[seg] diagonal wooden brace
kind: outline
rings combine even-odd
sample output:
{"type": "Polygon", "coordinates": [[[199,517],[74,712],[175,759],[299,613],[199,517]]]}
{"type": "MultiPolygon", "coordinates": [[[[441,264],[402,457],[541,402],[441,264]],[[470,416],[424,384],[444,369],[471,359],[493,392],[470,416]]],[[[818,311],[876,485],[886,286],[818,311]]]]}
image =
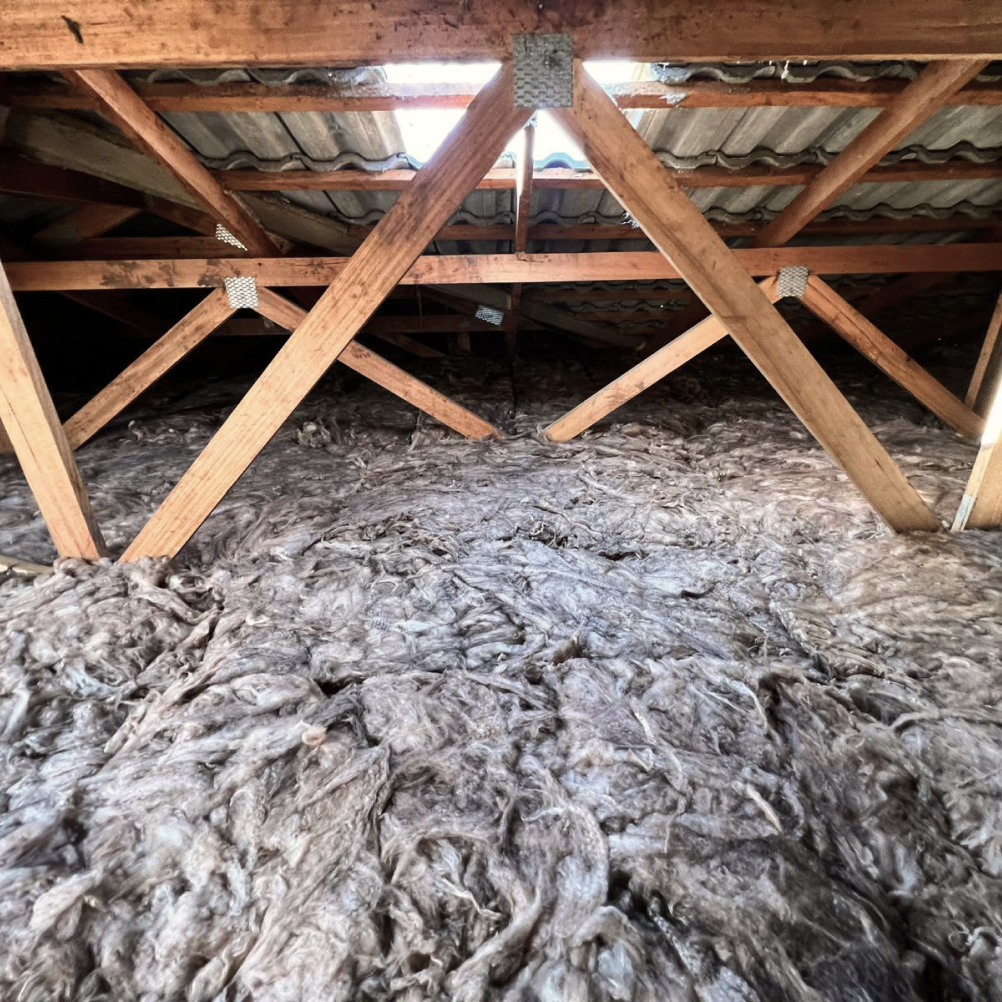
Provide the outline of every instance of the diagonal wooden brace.
{"type": "MultiPolygon", "coordinates": [[[[235,312],[224,290],[216,290],[209,295],[68,420],[63,426],[70,446],[75,451],[189,353],[235,312]]],[[[372,351],[352,342],[339,360],[464,436],[472,438],[501,437],[499,430],[372,351]]],[[[258,313],[292,332],[306,316],[306,311],[267,289],[258,289],[258,313]]]]}
{"type": "MultiPolygon", "coordinates": [[[[643,360],[550,425],[544,434],[553,441],[568,441],[623,405],[660,380],[727,336],[727,330],[717,318],[711,315],[643,360]]],[[[758,284],[772,303],[778,300],[776,278],[769,278],[758,284]]]]}
{"type": "Polygon", "coordinates": [[[893,461],[707,221],[605,93],[576,60],[574,106],[553,111],[583,149],[586,157],[609,189],[663,255],[667,257],[766,378],[887,523],[896,531],[940,529],[939,523],[893,461]]]}
{"type": "MultiPolygon", "coordinates": [[[[352,341],[339,356],[338,361],[369,379],[465,437],[476,439],[501,437],[501,432],[495,427],[452,400],[362,345],[352,341]]],[[[269,290],[259,288],[259,314],[290,331],[294,331],[307,318],[307,311],[269,290]]]]}
{"type": "Polygon", "coordinates": [[[530,118],[532,109],[515,109],[512,94],[512,70],[507,63],[478,95],[459,124],[365,241],[292,335],[124,554],[122,559],[175,554],[209,514],[410,267],[464,197],[493,165],[509,138],[530,118]]]}
{"type": "Polygon", "coordinates": [[[966,529],[994,529],[1002,526],[1002,386],[996,392],[987,417],[981,446],[952,526],[954,531],[966,529]]]}
{"type": "Polygon", "coordinates": [[[60,556],[95,560],[107,552],[77,467],[58,418],[4,271],[0,266],[0,421],[8,436],[60,556]]]}
{"type": "Polygon", "coordinates": [[[979,437],[985,422],[970,407],[948,390],[822,280],[816,276],[810,276],[802,298],[804,305],[894,381],[957,432],[968,437],[979,437]]]}
{"type": "Polygon", "coordinates": [[[75,450],[81,446],[199,344],[235,312],[223,290],[214,290],[86,404],[65,422],[64,428],[70,447],[75,450]]]}

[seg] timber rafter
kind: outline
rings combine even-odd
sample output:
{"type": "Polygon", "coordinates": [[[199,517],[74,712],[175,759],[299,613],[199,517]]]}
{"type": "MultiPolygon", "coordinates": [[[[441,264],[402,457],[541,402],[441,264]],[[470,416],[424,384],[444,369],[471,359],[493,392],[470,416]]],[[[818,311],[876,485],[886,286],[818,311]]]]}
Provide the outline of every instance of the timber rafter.
{"type": "MultiPolygon", "coordinates": [[[[550,427],[551,438],[568,438],[712,343],[730,335],[893,529],[937,529],[938,522],[776,310],[778,270],[796,263],[818,274],[943,275],[963,270],[1002,271],[994,219],[815,220],[851,184],[1000,179],[1002,165],[969,161],[880,163],[880,159],[938,106],[1002,105],[1002,85],[973,79],[1002,49],[1002,21],[989,0],[944,0],[935,11],[916,11],[910,0],[851,0],[834,12],[827,0],[788,0],[784,10],[763,0],[727,0],[704,10],[679,0],[539,5],[528,0],[445,9],[434,0],[389,0],[381,5],[339,0],[318,16],[312,0],[280,0],[249,13],[238,0],[220,0],[215,14],[230,30],[207,35],[195,0],[160,0],[155,11],[130,7],[127,26],[115,1],[10,0],[0,44],[0,69],[59,69],[69,83],[26,90],[16,81],[0,83],[0,101],[19,109],[99,110],[181,186],[162,193],[182,204],[155,202],[144,192],[93,173],[5,158],[14,170],[0,173],[0,191],[78,203],[69,217],[36,233],[37,247],[48,257],[59,250],[76,260],[10,261],[7,316],[11,290],[83,293],[114,289],[204,287],[209,295],[61,429],[41,394],[15,387],[44,441],[57,518],[81,527],[70,547],[95,556],[101,545],[67,449],[84,441],[235,312],[220,287],[228,277],[252,277],[259,283],[260,316],[292,332],[275,358],[127,551],[126,558],[176,553],[327,368],[341,361],[471,438],[497,435],[495,428],[353,341],[397,284],[424,285],[463,304],[460,315],[436,322],[461,334],[490,327],[463,314],[500,295],[511,354],[519,318],[560,313],[532,292],[534,283],[683,279],[714,314],[550,427]],[[208,171],[158,112],[360,111],[468,106],[470,112],[422,171],[208,171]],[[625,120],[623,109],[791,107],[874,107],[882,113],[828,166],[666,169],[625,120]],[[229,84],[127,83],[120,70],[173,64],[171,41],[184,32],[186,66],[349,64],[385,63],[404,50],[409,58],[503,58],[500,74],[474,99],[467,88],[229,84]],[[575,48],[575,102],[554,112],[580,143],[593,169],[532,168],[530,125],[526,153],[515,171],[492,166],[504,143],[533,113],[512,106],[511,34],[541,30],[571,32],[575,48]],[[603,56],[640,59],[903,58],[934,60],[913,80],[717,83],[629,83],[606,93],[584,72],[582,58],[603,56]],[[282,257],[331,244],[298,238],[298,247],[276,239],[250,207],[280,212],[282,200],[253,192],[310,191],[400,191],[395,207],[373,228],[338,225],[337,257],[282,257]],[[641,227],[533,225],[530,210],[533,189],[608,189],[641,227]],[[802,192],[769,223],[709,223],[684,193],[691,188],[801,185],[802,192]],[[985,230],[976,245],[781,247],[795,235],[948,231],[985,230]],[[517,191],[513,227],[449,226],[450,213],[471,189],[517,191]],[[645,239],[657,253],[531,254],[530,241],[645,239]],[[176,219],[201,237],[102,238],[101,234],[144,211],[176,219]],[[512,254],[420,256],[436,240],[511,240],[512,254]],[[248,248],[242,256],[217,246],[210,234],[218,221],[248,248]],[[305,310],[270,290],[294,287],[313,307],[305,310]],[[721,236],[752,237],[752,248],[729,250],[721,236]]],[[[985,423],[973,407],[946,391],[824,282],[812,276],[804,304],[948,423],[967,435],[979,434],[985,423]]],[[[601,326],[622,313],[562,319],[563,328],[590,341],[634,347],[637,336],[601,326]]],[[[998,324],[993,321],[974,380],[996,379],[998,324]]],[[[371,332],[403,344],[412,330],[409,321],[370,326],[371,332]]],[[[30,361],[30,347],[13,323],[15,352],[30,361]]],[[[17,449],[19,414],[7,401],[17,449]]],[[[637,312],[631,319],[658,324],[661,317],[637,312]]]]}

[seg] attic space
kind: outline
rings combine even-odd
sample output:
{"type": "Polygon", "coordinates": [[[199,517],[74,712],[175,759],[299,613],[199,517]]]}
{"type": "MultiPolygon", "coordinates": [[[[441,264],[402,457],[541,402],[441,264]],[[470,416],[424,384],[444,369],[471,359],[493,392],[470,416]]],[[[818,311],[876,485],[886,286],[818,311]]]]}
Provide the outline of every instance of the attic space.
{"type": "Polygon", "coordinates": [[[0,70],[0,1002],[989,1002],[1002,997],[1002,33],[988,4],[943,0],[934,17],[916,4],[849,0],[845,16],[817,0],[797,0],[795,18],[737,0],[708,3],[338,3],[217,4],[211,19],[191,0],[56,5],[6,0],[0,70]]]}

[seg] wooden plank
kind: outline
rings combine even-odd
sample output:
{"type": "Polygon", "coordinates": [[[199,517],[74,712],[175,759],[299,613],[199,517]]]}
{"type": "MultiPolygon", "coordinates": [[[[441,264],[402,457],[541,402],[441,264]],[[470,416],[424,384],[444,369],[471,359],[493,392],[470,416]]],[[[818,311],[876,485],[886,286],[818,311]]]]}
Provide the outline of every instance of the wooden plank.
{"type": "Polygon", "coordinates": [[[224,191],[188,148],[157,114],[149,109],[121,77],[115,71],[83,69],[65,72],[71,83],[94,94],[100,103],[101,112],[140,148],[158,162],[189,194],[248,248],[257,255],[278,254],[279,250],[245,209],[224,191]]]}
{"type": "MultiPolygon", "coordinates": [[[[727,337],[728,331],[716,317],[711,315],[642,361],[555,421],[545,431],[546,437],[554,441],[569,441],[714,344],[727,337]]],[[[776,279],[770,278],[761,282],[759,286],[770,302],[777,302],[776,279]]]]}
{"type": "Polygon", "coordinates": [[[69,419],[63,426],[71,449],[75,450],[88,440],[169,370],[235,312],[223,290],[213,291],[69,419]]]}
{"type": "MultiPolygon", "coordinates": [[[[78,245],[84,240],[97,237],[136,216],[142,211],[138,208],[94,203],[82,205],[70,212],[65,216],[37,230],[32,236],[33,241],[42,244],[63,246],[78,245]]],[[[75,253],[79,254],[79,248],[75,248],[75,253]]]]}
{"type": "MultiPolygon", "coordinates": [[[[624,284],[610,288],[578,289],[548,288],[529,289],[526,293],[526,298],[534,302],[563,303],[586,302],[630,301],[666,302],[691,299],[691,293],[687,288],[637,287],[624,284]]],[[[591,316],[591,311],[583,315],[591,316]]],[[[600,319],[610,319],[604,316],[600,319]]]]}
{"type": "MultiPolygon", "coordinates": [[[[337,361],[370,379],[378,385],[411,404],[441,423],[469,439],[502,438],[500,431],[448,397],[407,373],[372,351],[353,341],[346,346],[337,361]]],[[[306,311],[269,290],[259,290],[259,314],[290,331],[295,331],[307,317],[306,311]]]]}
{"type": "Polygon", "coordinates": [[[518,334],[520,327],[520,312],[522,303],[523,289],[522,284],[514,284],[509,291],[507,308],[504,314],[503,325],[505,340],[506,357],[511,364],[517,359],[518,346],[518,334]]]}
{"type": "MultiPolygon", "coordinates": [[[[141,209],[91,203],[79,206],[64,217],[36,232],[33,236],[33,242],[46,249],[47,256],[53,256],[60,249],[73,245],[78,248],[84,243],[85,238],[103,233],[140,214],[141,209]]],[[[64,297],[111,318],[136,331],[146,334],[159,335],[164,326],[161,318],[138,307],[131,301],[127,292],[103,291],[99,292],[75,292],[61,293],[64,297]]]]}
{"type": "Polygon", "coordinates": [[[87,494],[58,418],[4,271],[0,265],[0,419],[60,556],[96,560],[107,552],[87,494]]]}
{"type": "Polygon", "coordinates": [[[149,258],[205,259],[217,256],[234,257],[245,257],[250,255],[218,239],[214,236],[178,236],[95,238],[82,240],[71,248],[73,256],[82,259],[129,260],[149,258]]]}
{"type": "Polygon", "coordinates": [[[602,177],[611,192],[672,263],[760,371],[890,527],[897,531],[938,529],[940,525],[890,457],[725,244],[608,97],[576,60],[574,107],[552,111],[581,146],[589,163],[602,177]]]}
{"type": "Polygon", "coordinates": [[[786,243],[820,212],[868,173],[888,151],[893,149],[943,104],[944,100],[974,78],[988,64],[980,60],[958,60],[931,64],[923,69],[890,104],[831,161],[765,228],[754,241],[757,246],[779,246],[786,243]]]}
{"type": "MultiPolygon", "coordinates": [[[[210,174],[225,190],[233,192],[294,191],[403,191],[415,180],[416,171],[405,169],[374,171],[342,169],[331,171],[291,170],[272,172],[249,170],[214,171],[210,174]]],[[[763,163],[735,169],[719,166],[698,167],[691,170],[671,170],[672,175],[687,189],[809,185],[820,177],[827,167],[809,164],[779,167],[763,163]]],[[[983,163],[958,159],[937,163],[909,161],[872,167],[853,183],[910,183],[944,181],[998,180],[1002,175],[1002,166],[997,160],[983,163]]],[[[536,169],[533,174],[533,185],[540,189],[601,190],[603,186],[600,178],[593,171],[552,167],[536,169]]],[[[515,168],[494,168],[476,185],[476,190],[513,190],[516,186],[515,168]]]]}
{"type": "Polygon", "coordinates": [[[530,123],[522,130],[523,138],[523,146],[516,168],[515,191],[515,221],[514,250],[516,254],[524,254],[528,248],[529,227],[534,186],[534,159],[535,125],[530,123]]]}
{"type": "MultiPolygon", "coordinates": [[[[946,217],[920,216],[901,218],[881,216],[860,220],[838,218],[811,222],[801,232],[805,235],[832,235],[845,236],[867,234],[930,233],[934,232],[953,233],[991,228],[999,225],[998,217],[976,217],[960,213],[946,217]]],[[[529,237],[533,240],[646,240],[642,232],[630,224],[541,224],[530,227],[529,237]]],[[[758,222],[712,222],[718,234],[726,238],[756,236],[766,224],[758,222]]],[[[476,226],[458,225],[445,228],[435,239],[479,239],[476,226]]],[[[484,227],[483,240],[511,239],[510,227],[484,227]]]]}
{"type": "Polygon", "coordinates": [[[506,63],[482,92],[422,171],[420,179],[401,196],[291,336],[124,554],[130,560],[146,555],[174,555],[199,526],[329,366],[339,357],[351,340],[416,259],[431,238],[502,151],[509,137],[527,121],[532,110],[514,108],[511,67],[506,63]]]}
{"type": "Polygon", "coordinates": [[[643,354],[650,356],[679,337],[682,333],[691,329],[707,316],[709,311],[699,298],[693,297],[691,302],[675,316],[666,319],[665,327],[661,332],[650,337],[644,345],[643,354]]]}
{"type": "Polygon", "coordinates": [[[980,448],[952,527],[954,531],[969,529],[998,529],[1002,523],[1002,385],[997,390],[989,408],[980,448]]]}
{"type": "MultiPolygon", "coordinates": [[[[866,316],[872,317],[901,303],[921,295],[949,280],[958,272],[966,269],[950,268],[939,273],[925,274],[909,274],[877,290],[854,304],[857,309],[866,316]]],[[[990,243],[1002,240],[1002,227],[992,225],[973,238],[971,244],[990,243]]]]}
{"type": "Polygon", "coordinates": [[[37,162],[4,150],[0,150],[0,193],[55,201],[78,202],[98,202],[142,209],[145,205],[144,196],[136,190],[91,174],[37,162]]]}
{"type": "MultiPolygon", "coordinates": [[[[361,333],[372,336],[401,348],[419,357],[428,358],[444,358],[443,353],[409,337],[398,330],[401,325],[394,324],[389,328],[382,327],[382,320],[397,320],[403,318],[375,316],[367,323],[361,333]]],[[[214,332],[213,337],[239,337],[284,336],[286,331],[260,316],[256,318],[246,318],[232,319],[223,324],[214,332]]]]}
{"type": "MultiPolygon", "coordinates": [[[[88,291],[67,291],[60,294],[65,297],[145,334],[159,335],[164,327],[160,318],[138,307],[130,301],[128,293],[113,291],[92,292],[88,291]]],[[[24,248],[6,238],[0,237],[0,254],[7,260],[23,260],[31,256],[24,248]]],[[[46,251],[46,257],[51,256],[51,251],[46,251]]]]}
{"type": "MultiPolygon", "coordinates": [[[[225,277],[253,276],[266,287],[330,285],[345,269],[352,258],[256,258],[162,259],[127,261],[19,261],[8,264],[8,275],[14,291],[65,291],[97,289],[221,287],[225,277]]],[[[422,256],[401,276],[402,285],[460,285],[620,281],[631,282],[681,278],[678,269],[656,252],[606,252],[562,254],[422,256]]],[[[857,274],[938,273],[948,267],[962,271],[1002,272],[1002,244],[954,244],[950,245],[859,245],[739,249],[732,252],[750,276],[766,277],[789,265],[804,265],[817,275],[857,274]]]]}
{"type": "Polygon", "coordinates": [[[999,335],[1002,324],[1002,293],[1000,293],[993,312],[965,398],[966,404],[980,414],[985,414],[1002,383],[1002,340],[999,335]]]}
{"type": "MultiPolygon", "coordinates": [[[[524,255],[528,249],[533,192],[535,125],[531,121],[523,130],[523,146],[516,167],[515,222],[513,248],[516,255],[524,255]]],[[[514,283],[511,288],[504,316],[506,354],[510,362],[514,361],[517,355],[518,332],[523,288],[520,283],[514,283]]]]}
{"type": "MultiPolygon", "coordinates": [[[[621,332],[610,326],[596,323],[579,317],[571,311],[562,310],[542,303],[528,303],[523,300],[517,305],[520,316],[597,346],[636,347],[638,340],[635,336],[621,332]]],[[[429,285],[420,292],[457,309],[464,309],[468,312],[475,312],[478,307],[484,305],[503,312],[512,308],[509,296],[504,290],[479,284],[453,287],[429,285]]]]}
{"type": "Polygon", "coordinates": [[[757,0],[724,0],[695,8],[686,0],[622,0],[612,6],[603,0],[577,0],[572,4],[540,4],[535,0],[511,0],[503,4],[457,4],[448,0],[335,0],[319,10],[314,0],[276,0],[265,5],[249,5],[239,0],[217,0],[209,16],[200,0],[160,0],[155,4],[122,4],[120,0],[6,0],[0,47],[0,70],[106,66],[122,68],[315,65],[320,66],[374,65],[397,60],[490,60],[510,57],[512,32],[572,32],[575,54],[583,58],[630,58],[640,61],[834,59],[997,57],[1002,51],[1002,31],[997,6],[992,0],[944,0],[934,5],[894,0],[854,0],[834,7],[826,0],[804,0],[780,4],[757,0]]]}
{"type": "Polygon", "coordinates": [[[148,212],[186,227],[205,236],[215,236],[216,220],[209,214],[196,209],[154,196],[147,196],[146,207],[148,212]]]}
{"type": "Polygon", "coordinates": [[[379,330],[380,329],[371,330],[369,324],[362,330],[388,343],[407,351],[415,356],[425,358],[444,358],[444,353],[428,346],[402,333],[379,330]]]}
{"type": "MultiPolygon", "coordinates": [[[[234,254],[229,246],[215,240],[215,236],[197,237],[103,237],[93,234],[73,247],[73,258],[105,260],[178,257],[193,258],[211,258],[216,251],[228,257],[234,254]]],[[[838,219],[807,225],[802,234],[844,236],[879,233],[884,234],[976,231],[999,226],[997,217],[978,218],[960,214],[943,218],[922,216],[902,219],[879,217],[864,221],[838,219]]],[[[641,230],[629,224],[582,224],[578,225],[540,224],[529,227],[527,239],[533,241],[629,241],[649,243],[641,230]]],[[[442,241],[471,242],[516,241],[515,226],[508,224],[479,226],[470,224],[444,226],[433,238],[432,244],[442,241]]],[[[723,237],[754,236],[763,226],[759,223],[714,223],[715,230],[723,237]]],[[[346,227],[346,239],[340,247],[330,248],[337,253],[351,252],[371,231],[373,226],[346,227]]],[[[77,210],[72,215],[90,210],[107,215],[133,213],[140,211],[110,206],[88,205],[77,210]]],[[[45,228],[46,233],[71,235],[59,229],[61,221],[45,228]]],[[[315,217],[325,224],[333,221],[315,217]]]]}
{"type": "Polygon", "coordinates": [[[103,291],[69,291],[60,293],[66,298],[114,320],[135,332],[150,336],[160,336],[165,325],[164,319],[157,313],[148,311],[132,302],[125,291],[101,290],[103,291]]]}
{"type": "Polygon", "coordinates": [[[968,437],[978,437],[982,434],[984,422],[970,407],[949,391],[823,281],[816,276],[810,276],[802,300],[803,304],[894,381],[956,431],[968,437]]]}
{"type": "Polygon", "coordinates": [[[881,287],[856,301],[854,305],[859,312],[868,317],[874,317],[888,309],[934,288],[953,276],[955,272],[951,270],[910,273],[898,280],[881,287]]]}
{"type": "MultiPolygon", "coordinates": [[[[254,82],[225,81],[210,86],[188,82],[135,83],[134,89],[147,106],[159,113],[325,112],[330,113],[466,108],[476,91],[466,84],[411,84],[365,83],[353,85],[302,83],[265,84],[254,82]]],[[[907,81],[895,79],[858,81],[824,77],[812,82],[796,83],[774,79],[754,79],[740,84],[700,80],[676,84],[644,81],[612,85],[606,89],[620,108],[652,110],[687,108],[831,107],[884,108],[906,87],[907,81]]],[[[96,99],[54,82],[23,86],[16,81],[0,86],[0,104],[27,109],[98,110],[96,99]]],[[[1002,86],[994,82],[976,82],[945,98],[945,106],[1002,106],[1002,86]]]]}

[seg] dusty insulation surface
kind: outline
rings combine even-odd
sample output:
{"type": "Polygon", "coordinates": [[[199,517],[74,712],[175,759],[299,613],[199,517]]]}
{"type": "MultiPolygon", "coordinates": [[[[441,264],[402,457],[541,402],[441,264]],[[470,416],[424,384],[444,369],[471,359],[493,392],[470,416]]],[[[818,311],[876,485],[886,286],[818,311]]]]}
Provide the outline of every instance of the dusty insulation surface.
{"type": "MultiPolygon", "coordinates": [[[[334,376],[299,411],[176,561],[118,567],[63,562],[55,576],[0,584],[4,645],[0,683],[0,999],[315,1002],[322,1000],[713,1000],[1002,1000],[1002,665],[1002,535],[892,537],[748,366],[726,374],[713,359],[688,369],[578,442],[546,444],[537,431],[613,374],[527,364],[515,406],[503,371],[427,369],[428,379],[513,433],[505,443],[466,443],[349,376],[334,376]]],[[[215,384],[190,397],[162,390],[78,454],[110,544],[120,550],[211,434],[235,398],[233,388],[215,384]]],[[[975,452],[880,380],[841,383],[939,516],[951,517],[975,452]]],[[[41,560],[48,545],[22,481],[7,460],[0,469],[0,551],[41,560]]]]}

